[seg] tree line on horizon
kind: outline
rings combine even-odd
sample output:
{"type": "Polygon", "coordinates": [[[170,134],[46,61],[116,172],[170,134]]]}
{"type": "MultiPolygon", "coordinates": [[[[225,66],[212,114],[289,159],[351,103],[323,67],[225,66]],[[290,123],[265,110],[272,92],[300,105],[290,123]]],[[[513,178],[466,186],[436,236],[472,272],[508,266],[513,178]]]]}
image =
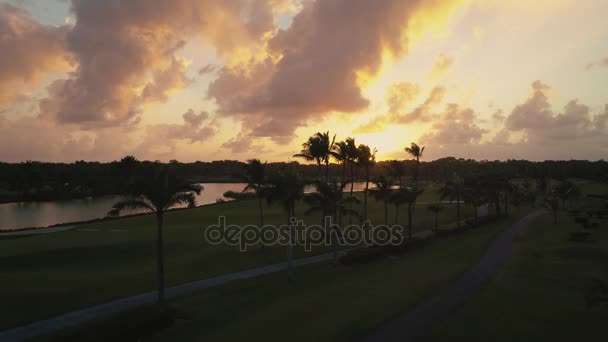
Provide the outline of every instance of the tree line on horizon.
{"type": "MultiPolygon", "coordinates": [[[[184,163],[173,161],[166,163],[155,161],[139,161],[133,156],[126,156],[120,160],[106,163],[78,161],[71,163],[54,163],[30,161],[18,163],[8,163],[0,162],[0,203],[23,201],[59,200],[115,194],[120,193],[133,178],[146,178],[153,169],[160,165],[169,165],[178,177],[195,182],[239,182],[245,162],[230,160],[184,163]]],[[[492,161],[477,161],[470,159],[447,157],[431,161],[399,160],[377,161],[375,167],[369,169],[369,177],[373,178],[383,175],[385,168],[391,166],[405,169],[403,178],[413,179],[416,171],[420,173],[418,180],[437,182],[447,179],[456,172],[464,177],[482,172],[491,172],[500,173],[512,178],[524,178],[537,179],[544,178],[557,179],[580,178],[592,180],[605,180],[608,176],[608,163],[604,161],[592,161],[578,160],[537,162],[522,160],[492,161]]],[[[296,167],[303,176],[309,178],[318,175],[318,163],[306,164],[291,162],[268,162],[267,167],[270,173],[287,166],[296,167]]],[[[329,163],[322,162],[326,172],[333,176],[340,176],[351,171],[345,165],[331,158],[329,163]]],[[[354,166],[354,178],[360,181],[365,179],[365,170],[354,166]]]]}
{"type": "MultiPolygon", "coordinates": [[[[375,158],[377,150],[363,144],[357,145],[353,137],[338,141],[327,132],[318,132],[302,144],[302,150],[293,156],[315,164],[316,172],[313,177],[306,177],[297,163],[285,164],[278,168],[269,169],[269,164],[256,159],[247,160],[237,177],[246,184],[242,192],[252,191],[257,198],[259,211],[259,228],[264,227],[264,201],[269,205],[280,205],[285,213],[285,222],[289,228],[289,236],[295,237],[296,203],[303,202],[308,208],[303,215],[318,214],[326,235],[331,237],[334,265],[338,264],[338,251],[337,240],[341,237],[339,227],[354,223],[360,224],[368,221],[368,197],[372,196],[384,205],[384,225],[399,224],[400,207],[405,206],[407,241],[413,240],[414,215],[418,196],[425,191],[421,178],[423,170],[421,160],[426,147],[412,143],[404,149],[414,163],[410,178],[404,162],[392,161],[385,164],[377,176],[372,176],[370,171],[379,168],[375,158]],[[361,178],[365,181],[362,201],[352,192],[356,169],[363,170],[361,178]],[[340,175],[330,174],[331,159],[336,161],[341,171],[340,175]],[[395,205],[395,217],[393,222],[388,216],[388,205],[395,205]],[[305,188],[313,184],[316,191],[305,194],[305,188]],[[332,218],[337,225],[327,226],[327,217],[332,218]]],[[[438,216],[444,207],[444,200],[456,205],[456,229],[461,229],[463,222],[460,206],[467,204],[473,208],[474,216],[472,223],[475,227],[478,222],[477,208],[486,205],[493,208],[495,217],[509,216],[509,206],[517,206],[525,202],[535,205],[537,194],[545,195],[543,204],[553,212],[555,219],[560,202],[574,201],[582,195],[579,186],[568,180],[564,180],[556,187],[551,187],[549,178],[543,175],[537,177],[534,187],[527,179],[521,184],[512,182],[513,178],[503,170],[488,168],[480,162],[476,173],[463,175],[453,168],[451,175],[440,180],[440,201],[427,207],[435,216],[434,235],[439,233],[438,216]]],[[[164,301],[164,266],[163,237],[164,213],[174,206],[185,204],[194,207],[194,193],[200,193],[201,187],[176,175],[175,165],[157,165],[153,173],[144,178],[135,177],[128,169],[140,164],[133,156],[122,159],[123,176],[127,179],[131,197],[115,204],[108,215],[116,216],[127,210],[137,209],[155,213],[157,220],[157,252],[158,302],[164,301]]],[[[293,244],[287,244],[287,271],[289,283],[293,281],[293,244]]]]}

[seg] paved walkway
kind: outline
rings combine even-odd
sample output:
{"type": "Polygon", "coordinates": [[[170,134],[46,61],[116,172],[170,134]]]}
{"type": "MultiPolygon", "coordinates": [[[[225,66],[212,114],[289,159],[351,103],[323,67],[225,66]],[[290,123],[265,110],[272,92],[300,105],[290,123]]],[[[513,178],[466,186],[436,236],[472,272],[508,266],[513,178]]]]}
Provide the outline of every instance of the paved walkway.
{"type": "MultiPolygon", "coordinates": [[[[103,317],[138,306],[155,302],[157,298],[156,290],[139,295],[113,301],[103,304],[57,316],[41,321],[35,322],[28,325],[0,332],[0,341],[20,341],[44,334],[51,333],[93,319],[103,317]]],[[[287,266],[286,262],[276,264],[223,275],[203,280],[187,283],[173,287],[167,288],[165,294],[167,298],[171,298],[201,290],[225,284],[233,281],[246,279],[263,275],[284,271],[287,266]]],[[[316,256],[298,259],[294,261],[294,267],[304,266],[329,260],[333,257],[333,253],[329,253],[316,256]]],[[[346,252],[342,251],[340,255],[346,252]]]]}
{"type": "Polygon", "coordinates": [[[55,233],[75,229],[76,226],[69,225],[71,226],[62,226],[45,228],[25,229],[12,231],[4,232],[0,230],[0,237],[10,237],[25,236],[55,233]]]}
{"type": "Polygon", "coordinates": [[[452,283],[441,289],[432,296],[405,313],[387,321],[370,334],[360,340],[366,342],[417,341],[429,335],[437,325],[448,317],[455,310],[463,305],[496,275],[503,269],[510,254],[514,239],[524,233],[531,221],[547,213],[543,210],[538,210],[526,216],[496,237],[490,244],[478,262],[452,283]]]}

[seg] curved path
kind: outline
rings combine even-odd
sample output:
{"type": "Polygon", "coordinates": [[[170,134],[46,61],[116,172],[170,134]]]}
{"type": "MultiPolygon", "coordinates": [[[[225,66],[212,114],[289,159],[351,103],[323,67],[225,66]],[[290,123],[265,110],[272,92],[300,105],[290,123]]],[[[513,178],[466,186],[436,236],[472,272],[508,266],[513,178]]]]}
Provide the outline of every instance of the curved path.
{"type": "MultiPolygon", "coordinates": [[[[0,341],[23,341],[41,335],[58,331],[65,328],[97,318],[106,317],[112,314],[142,305],[155,302],[157,298],[157,291],[152,291],[143,294],[116,300],[103,304],[71,312],[44,320],[35,322],[27,325],[0,332],[0,341]]],[[[285,271],[287,266],[286,261],[270,265],[222,275],[215,277],[183,284],[166,289],[165,295],[168,299],[200,290],[225,284],[230,282],[278,272],[285,271]]],[[[294,260],[294,267],[309,265],[333,259],[333,253],[328,253],[294,260]]],[[[341,256],[346,251],[340,251],[341,256]]]]}
{"type": "Polygon", "coordinates": [[[440,323],[444,320],[455,310],[463,305],[497,274],[503,269],[510,254],[514,239],[524,233],[531,221],[547,213],[543,210],[538,210],[526,216],[498,235],[490,244],[478,262],[453,282],[449,284],[418,304],[408,311],[385,322],[361,340],[366,342],[415,341],[420,340],[429,334],[440,323]]]}

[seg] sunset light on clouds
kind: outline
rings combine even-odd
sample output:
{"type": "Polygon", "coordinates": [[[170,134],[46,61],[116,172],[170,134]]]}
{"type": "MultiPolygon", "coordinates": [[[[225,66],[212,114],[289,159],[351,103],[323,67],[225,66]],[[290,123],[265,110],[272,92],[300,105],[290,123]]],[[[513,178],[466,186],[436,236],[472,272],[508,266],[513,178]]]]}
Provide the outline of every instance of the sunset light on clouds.
{"type": "Polygon", "coordinates": [[[306,138],[315,132],[329,130],[341,139],[349,136],[378,149],[378,159],[404,159],[403,147],[414,141],[426,146],[426,160],[449,156],[480,159],[602,159],[608,153],[608,27],[605,23],[607,0],[513,1],[483,0],[202,0],[87,0],[55,1],[14,0],[0,3],[0,161],[33,161],[116,160],[130,153],[141,159],[181,161],[258,158],[271,161],[288,161],[306,138]]]}

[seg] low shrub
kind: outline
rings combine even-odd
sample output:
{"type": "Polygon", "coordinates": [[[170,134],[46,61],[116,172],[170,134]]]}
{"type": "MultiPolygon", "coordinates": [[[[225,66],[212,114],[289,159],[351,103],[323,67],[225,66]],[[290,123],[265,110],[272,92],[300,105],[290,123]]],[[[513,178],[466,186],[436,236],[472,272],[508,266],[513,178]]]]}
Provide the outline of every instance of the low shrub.
{"type": "Polygon", "coordinates": [[[590,242],[591,238],[591,233],[586,231],[579,231],[577,232],[571,232],[569,235],[569,240],[573,242],[590,242]]]}
{"type": "Polygon", "coordinates": [[[364,264],[379,260],[387,256],[386,255],[383,246],[371,246],[367,247],[363,247],[354,249],[348,252],[339,259],[340,263],[346,266],[349,266],[359,264],[364,264]]]}

